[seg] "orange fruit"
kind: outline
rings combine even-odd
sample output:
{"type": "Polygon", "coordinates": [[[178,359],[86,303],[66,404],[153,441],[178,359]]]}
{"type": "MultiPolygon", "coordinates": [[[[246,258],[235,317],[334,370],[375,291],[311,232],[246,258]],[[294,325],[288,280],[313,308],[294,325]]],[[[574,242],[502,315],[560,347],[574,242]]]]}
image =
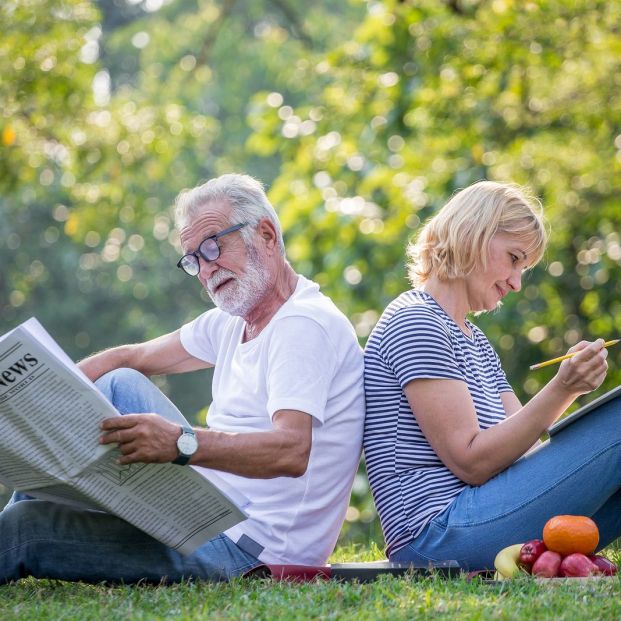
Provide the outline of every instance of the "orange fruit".
{"type": "Polygon", "coordinates": [[[565,555],[578,552],[587,555],[594,551],[599,541],[599,533],[598,528],[594,521],[587,516],[559,515],[548,520],[543,529],[543,540],[548,549],[565,555]]]}

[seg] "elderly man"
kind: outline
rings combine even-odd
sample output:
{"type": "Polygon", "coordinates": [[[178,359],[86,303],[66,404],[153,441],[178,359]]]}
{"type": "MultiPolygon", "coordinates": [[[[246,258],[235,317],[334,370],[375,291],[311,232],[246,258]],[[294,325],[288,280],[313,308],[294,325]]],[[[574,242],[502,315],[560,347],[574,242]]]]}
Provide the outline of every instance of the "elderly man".
{"type": "Polygon", "coordinates": [[[351,325],[314,283],[295,273],[286,258],[278,219],[260,184],[248,176],[228,174],[179,195],[176,204],[176,221],[184,254],[177,266],[200,280],[216,306],[172,333],[141,344],[120,346],[89,357],[79,366],[125,416],[104,420],[101,443],[119,443],[122,463],[159,462],[200,465],[212,469],[250,499],[249,518],[184,557],[113,515],[34,500],[11,503],[0,515],[0,582],[28,575],[74,580],[173,581],[189,578],[226,580],[263,563],[324,564],[334,546],[343,521],[360,452],[364,412],[362,381],[362,354],[351,325]],[[214,372],[208,429],[183,428],[157,414],[174,407],[145,376],[193,371],[214,366],[214,372]]]}

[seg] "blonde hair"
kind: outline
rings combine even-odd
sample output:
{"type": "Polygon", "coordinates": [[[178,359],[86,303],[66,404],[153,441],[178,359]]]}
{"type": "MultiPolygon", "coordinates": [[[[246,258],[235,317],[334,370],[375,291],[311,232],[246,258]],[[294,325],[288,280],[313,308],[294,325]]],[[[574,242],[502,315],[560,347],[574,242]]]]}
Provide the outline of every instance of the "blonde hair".
{"type": "Polygon", "coordinates": [[[414,287],[423,283],[433,275],[442,280],[461,278],[478,269],[486,269],[489,244],[495,233],[506,233],[525,245],[524,250],[528,259],[528,268],[532,268],[541,260],[548,240],[541,203],[525,189],[515,185],[486,181],[480,181],[456,193],[440,211],[426,223],[407,249],[409,279],[414,287]]]}

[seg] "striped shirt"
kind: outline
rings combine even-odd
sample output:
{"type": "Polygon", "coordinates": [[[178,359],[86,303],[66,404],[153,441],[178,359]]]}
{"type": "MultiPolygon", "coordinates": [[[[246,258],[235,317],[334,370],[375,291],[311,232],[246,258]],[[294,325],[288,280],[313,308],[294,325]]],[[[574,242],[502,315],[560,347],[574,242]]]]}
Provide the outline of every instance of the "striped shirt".
{"type": "Polygon", "coordinates": [[[456,379],[466,383],[473,401],[480,428],[484,429],[496,424],[506,417],[499,393],[512,390],[501,367],[498,356],[481,330],[468,321],[471,336],[467,336],[429,294],[414,289],[402,294],[388,306],[368,340],[365,352],[365,377],[366,415],[364,435],[365,460],[372,492],[378,511],[389,555],[413,540],[434,517],[444,510],[466,485],[443,464],[423,435],[404,393],[404,387],[414,379],[456,379]]]}

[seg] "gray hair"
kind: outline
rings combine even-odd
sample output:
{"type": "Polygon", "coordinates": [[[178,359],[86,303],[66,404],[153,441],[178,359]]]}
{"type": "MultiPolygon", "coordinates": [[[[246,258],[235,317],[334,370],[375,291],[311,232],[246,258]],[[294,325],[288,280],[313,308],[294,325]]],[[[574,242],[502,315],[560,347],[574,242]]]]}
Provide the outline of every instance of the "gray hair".
{"type": "Polygon", "coordinates": [[[218,201],[225,201],[230,204],[232,211],[230,221],[231,225],[247,223],[251,226],[240,229],[240,233],[247,246],[251,245],[252,231],[259,223],[262,218],[267,217],[275,227],[277,234],[277,241],[280,252],[284,257],[285,251],[283,237],[277,214],[268,199],[261,183],[252,176],[231,173],[222,175],[192,189],[182,191],[175,200],[175,225],[179,231],[193,219],[205,211],[211,203],[218,201]]]}

